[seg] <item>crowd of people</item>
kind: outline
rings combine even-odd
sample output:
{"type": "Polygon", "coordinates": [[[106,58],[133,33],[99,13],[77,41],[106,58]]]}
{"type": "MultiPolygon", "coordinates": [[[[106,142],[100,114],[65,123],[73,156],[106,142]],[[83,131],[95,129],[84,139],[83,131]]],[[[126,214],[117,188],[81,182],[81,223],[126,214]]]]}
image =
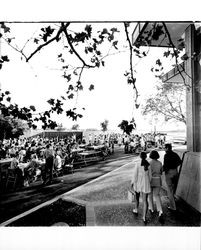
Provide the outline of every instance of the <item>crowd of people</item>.
{"type": "Polygon", "coordinates": [[[0,160],[5,159],[11,160],[10,169],[14,169],[18,177],[19,182],[19,186],[28,186],[32,182],[42,177],[43,183],[48,184],[52,182],[53,176],[54,174],[57,175],[61,172],[63,166],[71,164],[76,156],[73,152],[75,152],[80,146],[85,147],[95,146],[100,145],[104,145],[103,152],[104,156],[114,153],[114,137],[103,136],[95,138],[94,141],[86,140],[84,136],[82,139],[78,139],[74,136],[69,137],[65,138],[49,138],[37,136],[33,138],[28,138],[12,139],[0,141],[0,160]],[[27,166],[22,169],[23,164],[27,166]]]}
{"type": "Polygon", "coordinates": [[[181,160],[177,153],[172,151],[172,144],[165,144],[165,152],[163,164],[158,160],[160,157],[158,151],[154,150],[151,151],[149,156],[150,160],[147,160],[147,153],[143,151],[140,154],[141,161],[135,164],[133,177],[131,183],[131,189],[133,192],[135,200],[134,205],[133,213],[138,215],[138,211],[140,194],[142,195],[143,209],[143,221],[146,225],[147,221],[147,215],[148,209],[153,215],[154,211],[154,206],[153,197],[155,198],[156,204],[156,209],[158,213],[159,220],[163,220],[163,211],[161,202],[160,193],[162,185],[162,174],[164,170],[165,175],[165,179],[167,186],[167,192],[169,200],[169,209],[175,211],[176,207],[174,196],[178,179],[178,168],[181,164],[181,160]]]}
{"type": "Polygon", "coordinates": [[[156,147],[161,149],[165,147],[164,146],[166,141],[166,136],[167,135],[158,133],[159,134],[153,133],[143,133],[145,134],[137,135],[139,134],[123,135],[124,136],[119,135],[118,140],[118,142],[119,146],[124,145],[124,149],[125,153],[138,153],[142,151],[146,151],[148,149],[146,148],[156,147]]]}
{"type": "Polygon", "coordinates": [[[104,133],[97,135],[93,135],[93,137],[89,134],[88,138],[83,137],[77,140],[76,136],[73,136],[65,138],[57,138],[59,137],[51,138],[37,136],[30,138],[18,138],[0,141],[0,160],[5,159],[10,159],[11,161],[10,169],[14,169],[18,177],[18,186],[28,186],[33,182],[42,178],[43,184],[48,184],[52,182],[54,175],[58,176],[62,171],[63,166],[71,164],[75,159],[76,155],[72,153],[75,148],[75,150],[81,146],[93,146],[104,145],[103,150],[102,148],[103,157],[114,153],[114,145],[117,144],[120,148],[123,144],[125,153],[138,153],[143,150],[146,151],[149,142],[153,142],[155,146],[157,143],[164,144],[165,139],[161,137],[157,139],[156,135],[149,134],[135,135],[127,135],[115,133],[109,134],[104,133]]]}
{"type": "Polygon", "coordinates": [[[76,149],[82,146],[93,146],[104,145],[104,154],[110,154],[114,153],[114,144],[117,144],[119,147],[124,146],[125,153],[130,152],[134,152],[139,144],[141,148],[140,157],[141,161],[135,164],[133,177],[131,183],[131,188],[135,199],[133,213],[138,214],[140,195],[142,195],[143,207],[143,220],[146,225],[147,221],[146,219],[148,210],[152,213],[154,213],[154,199],[156,203],[156,209],[158,213],[159,219],[163,218],[163,212],[160,195],[162,184],[162,174],[164,171],[167,188],[167,192],[169,199],[169,209],[176,210],[176,206],[174,196],[178,179],[178,173],[177,169],[181,162],[180,158],[174,151],[173,153],[171,144],[165,143],[165,137],[150,134],[140,135],[130,135],[110,134],[112,135],[103,135],[95,136],[93,139],[89,137],[87,143],[85,137],[76,141],[76,137],[60,138],[43,138],[41,137],[14,139],[5,140],[0,142],[0,160],[6,158],[12,160],[9,168],[15,170],[18,177],[19,186],[28,186],[39,177],[42,178],[43,184],[47,184],[51,183],[53,179],[53,175],[55,171],[59,173],[63,165],[72,163],[73,157],[73,149],[76,149]],[[157,160],[160,158],[156,146],[165,148],[164,162],[157,160]],[[149,155],[150,160],[147,160],[147,154],[146,150],[149,142],[153,142],[154,148],[149,155]],[[24,163],[27,167],[23,169],[18,167],[24,163]]]}

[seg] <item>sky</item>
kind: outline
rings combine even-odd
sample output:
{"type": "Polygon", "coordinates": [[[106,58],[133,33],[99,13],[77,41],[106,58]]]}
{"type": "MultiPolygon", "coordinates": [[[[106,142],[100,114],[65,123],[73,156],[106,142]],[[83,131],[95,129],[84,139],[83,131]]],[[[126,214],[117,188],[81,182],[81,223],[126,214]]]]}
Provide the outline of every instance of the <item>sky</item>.
{"type": "MultiPolygon", "coordinates": [[[[83,118],[73,121],[63,114],[58,116],[53,114],[54,118],[66,128],[70,129],[74,123],[79,124],[80,129],[94,128],[100,129],[100,123],[107,119],[109,123],[108,129],[113,130],[118,130],[118,124],[123,120],[131,120],[133,116],[137,125],[137,129],[152,131],[156,125],[159,130],[175,128],[175,123],[168,124],[161,120],[157,122],[153,119],[142,117],[141,108],[147,97],[155,92],[155,87],[158,80],[153,74],[150,69],[158,58],[162,58],[163,49],[155,48],[151,48],[147,57],[140,59],[135,57],[133,63],[135,66],[137,80],[136,85],[140,95],[139,99],[140,107],[137,111],[134,107],[132,87],[127,84],[127,80],[124,75],[125,71],[129,69],[129,55],[128,50],[123,45],[127,44],[122,23],[109,24],[105,23],[96,23],[91,26],[95,29],[117,27],[120,32],[117,36],[121,42],[120,45],[122,53],[116,53],[116,50],[111,51],[112,55],[106,58],[105,62],[105,66],[98,69],[91,69],[84,71],[82,78],[83,83],[86,87],[84,91],[80,91],[77,99],[68,101],[66,108],[72,108],[76,106],[83,114],[83,118]],[[94,84],[95,88],[92,92],[88,90],[89,84],[94,84]],[[86,110],[81,110],[83,106],[86,110]]],[[[62,75],[61,66],[56,57],[63,48],[52,45],[44,49],[38,54],[33,57],[28,64],[21,58],[20,54],[9,47],[2,41],[1,44],[1,54],[9,53],[10,62],[5,64],[0,73],[1,76],[0,81],[2,90],[9,90],[11,93],[12,101],[17,103],[21,106],[34,105],[38,111],[42,111],[49,107],[46,101],[52,97],[56,98],[64,94],[67,89],[67,85],[62,75]]],[[[22,23],[9,24],[16,43],[21,49],[30,37],[39,35],[41,23],[32,24],[22,23]]],[[[24,52],[29,53],[34,50],[33,43],[30,41],[26,44],[24,52]]],[[[77,30],[81,27],[85,27],[86,24],[79,23],[73,25],[71,29],[77,30]]],[[[171,68],[172,62],[164,62],[164,66],[167,73],[171,68]]],[[[73,66],[78,62],[72,57],[67,58],[73,66]]],[[[134,30],[135,22],[130,28],[131,33],[134,30]]],[[[107,51],[108,47],[104,47],[102,51],[107,51]]],[[[144,48],[145,52],[149,48],[144,48]]],[[[179,129],[181,125],[177,124],[179,129]]]]}

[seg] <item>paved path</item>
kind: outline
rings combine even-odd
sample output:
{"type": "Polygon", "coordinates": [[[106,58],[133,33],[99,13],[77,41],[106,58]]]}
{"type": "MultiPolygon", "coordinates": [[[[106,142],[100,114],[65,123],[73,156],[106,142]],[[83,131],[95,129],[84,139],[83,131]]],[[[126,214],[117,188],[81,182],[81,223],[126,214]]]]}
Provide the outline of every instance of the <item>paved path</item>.
{"type": "MultiPolygon", "coordinates": [[[[131,162],[93,181],[64,194],[62,199],[73,200],[86,205],[87,210],[87,225],[92,226],[144,226],[142,219],[142,202],[140,202],[139,214],[136,217],[132,212],[133,204],[128,201],[128,194],[127,194],[133,170],[133,166],[134,162],[131,162]]],[[[148,226],[200,226],[200,216],[196,213],[192,213],[187,206],[178,201],[177,203],[178,207],[178,211],[173,213],[167,209],[168,199],[164,190],[161,192],[164,215],[164,220],[161,224],[158,219],[157,213],[155,211],[154,215],[148,214],[148,226]]],[[[137,161],[138,159],[133,160],[137,161]]]]}

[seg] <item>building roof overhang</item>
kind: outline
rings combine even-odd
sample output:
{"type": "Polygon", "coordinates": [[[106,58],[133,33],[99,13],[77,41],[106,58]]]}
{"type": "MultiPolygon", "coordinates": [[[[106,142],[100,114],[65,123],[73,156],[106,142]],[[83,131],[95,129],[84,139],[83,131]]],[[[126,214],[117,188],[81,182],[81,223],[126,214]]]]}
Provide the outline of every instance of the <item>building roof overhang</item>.
{"type": "MultiPolygon", "coordinates": [[[[193,22],[165,22],[166,26],[171,37],[172,41],[175,46],[177,46],[179,38],[180,39],[181,39],[187,27],[191,24],[193,24],[193,22]]],[[[133,45],[137,44],[138,40],[139,42],[140,37],[144,36],[152,29],[154,24],[164,25],[163,24],[162,22],[138,22],[138,23],[135,28],[132,35],[132,41],[133,45]]],[[[171,47],[168,37],[164,35],[161,35],[158,40],[152,40],[152,42],[151,46],[156,47],[171,47]]]]}
{"type": "Polygon", "coordinates": [[[165,74],[161,76],[161,78],[162,82],[171,83],[182,83],[184,81],[185,73],[184,75],[185,70],[185,66],[184,62],[179,65],[179,66],[172,69],[165,74]]]}
{"type": "MultiPolygon", "coordinates": [[[[165,22],[166,26],[171,37],[172,43],[173,41],[174,46],[178,46],[178,40],[182,38],[184,38],[183,35],[186,29],[189,25],[193,24],[193,22],[165,22]]],[[[184,71],[185,64],[181,63],[179,66],[172,69],[170,71],[163,75],[161,77],[162,82],[169,82],[179,83],[183,82],[184,76],[185,78],[184,71]]],[[[132,35],[132,39],[133,45],[137,44],[140,39],[140,37],[144,36],[153,28],[153,24],[156,23],[156,22],[138,22],[138,23],[135,28],[132,35]]],[[[157,41],[153,40],[150,46],[155,47],[171,47],[168,37],[164,35],[161,35],[157,41]]],[[[162,25],[162,22],[157,22],[158,24],[162,25]]]]}

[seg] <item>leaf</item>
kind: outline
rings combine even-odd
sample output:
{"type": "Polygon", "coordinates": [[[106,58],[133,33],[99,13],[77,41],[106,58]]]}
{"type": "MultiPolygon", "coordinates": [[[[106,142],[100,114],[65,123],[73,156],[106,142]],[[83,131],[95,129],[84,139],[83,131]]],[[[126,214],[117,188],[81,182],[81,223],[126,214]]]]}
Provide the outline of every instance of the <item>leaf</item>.
{"type": "Polygon", "coordinates": [[[8,96],[6,100],[9,102],[11,101],[11,98],[9,97],[8,96]]]}
{"type": "Polygon", "coordinates": [[[11,93],[9,91],[5,91],[5,95],[9,95],[11,93]]]}
{"type": "Polygon", "coordinates": [[[67,99],[63,96],[60,97],[64,100],[65,100],[67,99]]]}
{"type": "Polygon", "coordinates": [[[8,56],[1,56],[1,59],[5,62],[9,62],[8,56]]]}
{"type": "Polygon", "coordinates": [[[69,99],[73,99],[74,95],[72,92],[68,97],[69,99]]]}
{"type": "Polygon", "coordinates": [[[70,84],[68,88],[68,90],[73,90],[74,88],[72,84],[70,84]]]}
{"type": "Polygon", "coordinates": [[[157,65],[161,66],[162,64],[159,58],[158,60],[157,58],[156,63],[157,65]]]}
{"type": "Polygon", "coordinates": [[[40,39],[35,38],[34,41],[34,43],[38,44],[39,40],[40,39]]]}
{"type": "Polygon", "coordinates": [[[110,29],[114,34],[114,32],[118,32],[117,28],[112,28],[110,29]]]}
{"type": "Polygon", "coordinates": [[[92,53],[93,52],[93,48],[92,47],[88,47],[88,51],[92,53]]]}
{"type": "Polygon", "coordinates": [[[186,53],[180,58],[184,61],[185,61],[189,58],[187,54],[186,53]]]}
{"type": "Polygon", "coordinates": [[[10,28],[8,27],[3,23],[2,22],[1,26],[4,31],[4,33],[10,32],[10,28]]]}
{"type": "Polygon", "coordinates": [[[86,25],[85,30],[87,33],[89,37],[91,37],[92,29],[91,25],[86,25]]]}
{"type": "Polygon", "coordinates": [[[98,50],[97,49],[96,53],[99,57],[101,54],[102,53],[98,50]]]}
{"type": "Polygon", "coordinates": [[[117,45],[118,43],[118,41],[114,41],[113,44],[113,46],[116,48],[114,49],[118,49],[117,45]]]}
{"type": "Polygon", "coordinates": [[[52,99],[50,99],[47,101],[50,105],[54,105],[54,99],[50,98],[52,99]]]}
{"type": "Polygon", "coordinates": [[[114,35],[112,34],[111,33],[108,37],[108,41],[112,41],[114,39],[114,35]]]}
{"type": "Polygon", "coordinates": [[[31,105],[30,108],[31,110],[35,112],[36,110],[35,106],[31,105]]]}
{"type": "Polygon", "coordinates": [[[144,55],[142,56],[147,56],[146,52],[141,53],[144,55]]]}
{"type": "Polygon", "coordinates": [[[170,51],[165,51],[163,55],[164,57],[168,57],[170,55],[170,51]]]}
{"type": "Polygon", "coordinates": [[[162,25],[157,25],[155,28],[154,32],[152,36],[153,41],[154,40],[158,40],[161,35],[164,34],[163,27],[162,25]]]}
{"type": "Polygon", "coordinates": [[[92,83],[89,88],[90,91],[94,89],[94,85],[92,83]]]}
{"type": "Polygon", "coordinates": [[[108,34],[108,31],[105,27],[102,32],[102,34],[108,34]]]}
{"type": "Polygon", "coordinates": [[[63,77],[68,80],[67,81],[68,83],[71,79],[71,74],[67,75],[64,74],[63,77]]]}
{"type": "Polygon", "coordinates": [[[32,128],[35,129],[37,128],[37,125],[33,124],[32,123],[32,128]]]}
{"type": "Polygon", "coordinates": [[[83,86],[81,84],[77,86],[78,90],[81,90],[79,91],[83,90],[83,86]]]}

